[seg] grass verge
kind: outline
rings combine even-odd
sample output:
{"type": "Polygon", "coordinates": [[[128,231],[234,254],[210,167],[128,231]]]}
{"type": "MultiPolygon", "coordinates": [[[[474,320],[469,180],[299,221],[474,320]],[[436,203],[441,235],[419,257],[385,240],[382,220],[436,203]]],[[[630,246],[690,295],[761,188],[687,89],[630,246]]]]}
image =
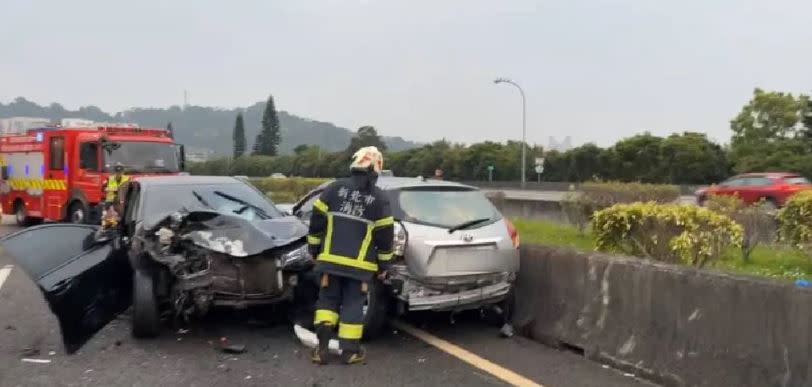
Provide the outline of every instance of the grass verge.
{"type": "MultiPolygon", "coordinates": [[[[812,260],[797,250],[778,245],[762,245],[754,249],[748,262],[742,260],[740,249],[730,249],[724,253],[722,257],[710,263],[709,267],[724,271],[742,273],[785,280],[794,280],[801,279],[812,280],[812,260]]],[[[520,234],[523,243],[538,244],[567,247],[588,251],[594,250],[594,239],[588,230],[584,233],[579,233],[576,228],[571,226],[542,220],[513,219],[513,221],[520,234]]]]}

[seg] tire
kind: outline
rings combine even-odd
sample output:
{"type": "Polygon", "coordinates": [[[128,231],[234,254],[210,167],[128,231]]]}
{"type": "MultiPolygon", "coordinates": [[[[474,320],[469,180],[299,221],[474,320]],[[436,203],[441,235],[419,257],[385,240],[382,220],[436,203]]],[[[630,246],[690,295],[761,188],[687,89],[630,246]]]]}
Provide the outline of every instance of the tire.
{"type": "Polygon", "coordinates": [[[88,209],[86,205],[80,201],[74,201],[69,207],[67,217],[67,221],[71,223],[78,224],[84,224],[88,223],[89,215],[88,209]]]}
{"type": "Polygon", "coordinates": [[[158,336],[160,329],[160,323],[157,299],[155,292],[153,273],[143,269],[135,269],[133,276],[133,296],[132,319],[132,335],[137,338],[152,338],[158,336]]]}
{"type": "Polygon", "coordinates": [[[32,225],[36,222],[31,217],[27,216],[27,212],[24,203],[21,201],[17,201],[14,206],[14,210],[15,220],[18,226],[23,227],[27,227],[32,225]]]}
{"type": "Polygon", "coordinates": [[[389,314],[390,298],[386,286],[375,278],[369,285],[367,295],[367,304],[365,305],[366,311],[364,318],[364,332],[363,336],[365,340],[375,339],[383,333],[388,321],[389,314]]]}

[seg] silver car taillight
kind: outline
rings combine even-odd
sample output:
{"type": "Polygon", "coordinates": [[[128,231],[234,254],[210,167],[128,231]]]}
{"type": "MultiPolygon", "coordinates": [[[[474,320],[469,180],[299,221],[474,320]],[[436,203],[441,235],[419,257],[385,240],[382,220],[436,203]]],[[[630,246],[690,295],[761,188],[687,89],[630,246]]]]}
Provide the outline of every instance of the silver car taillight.
{"type": "Polygon", "coordinates": [[[404,256],[408,237],[405,228],[399,223],[394,223],[394,231],[393,252],[394,256],[400,257],[404,256]]]}

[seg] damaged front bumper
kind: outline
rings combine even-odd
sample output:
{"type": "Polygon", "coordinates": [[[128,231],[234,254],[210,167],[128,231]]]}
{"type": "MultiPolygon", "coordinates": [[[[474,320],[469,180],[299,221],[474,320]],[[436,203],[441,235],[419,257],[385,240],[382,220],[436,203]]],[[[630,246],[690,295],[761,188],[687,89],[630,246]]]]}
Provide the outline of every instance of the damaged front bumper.
{"type": "Polygon", "coordinates": [[[406,270],[394,270],[390,281],[395,297],[404,303],[408,311],[460,311],[480,308],[498,303],[504,300],[512,290],[515,273],[500,273],[459,277],[452,279],[436,279],[422,282],[411,278],[406,270]]]}

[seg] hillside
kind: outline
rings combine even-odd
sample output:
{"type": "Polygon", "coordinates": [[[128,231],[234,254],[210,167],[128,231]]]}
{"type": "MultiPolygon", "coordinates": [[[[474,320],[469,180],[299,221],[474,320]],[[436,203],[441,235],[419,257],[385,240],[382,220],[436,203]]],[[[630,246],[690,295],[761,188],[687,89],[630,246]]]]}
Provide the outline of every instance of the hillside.
{"type": "MultiPolygon", "coordinates": [[[[57,120],[64,118],[82,118],[97,121],[133,122],[145,127],[165,127],[168,122],[172,122],[177,141],[190,146],[212,149],[219,154],[226,155],[231,153],[233,124],[238,111],[243,111],[246,133],[250,148],[256,135],[259,131],[264,102],[258,102],[246,108],[226,109],[198,106],[159,108],[135,108],[112,115],[94,106],[81,107],[77,110],[67,110],[56,102],[48,106],[42,106],[20,97],[8,104],[0,104],[0,118],[19,116],[42,117],[57,120]]],[[[343,150],[349,145],[353,132],[346,128],[338,127],[331,123],[317,121],[290,114],[284,111],[278,111],[282,130],[282,142],[279,149],[283,153],[292,153],[293,148],[301,144],[315,144],[331,151],[343,150]]],[[[391,150],[401,150],[411,148],[419,145],[399,137],[384,137],[384,141],[391,150]]]]}

